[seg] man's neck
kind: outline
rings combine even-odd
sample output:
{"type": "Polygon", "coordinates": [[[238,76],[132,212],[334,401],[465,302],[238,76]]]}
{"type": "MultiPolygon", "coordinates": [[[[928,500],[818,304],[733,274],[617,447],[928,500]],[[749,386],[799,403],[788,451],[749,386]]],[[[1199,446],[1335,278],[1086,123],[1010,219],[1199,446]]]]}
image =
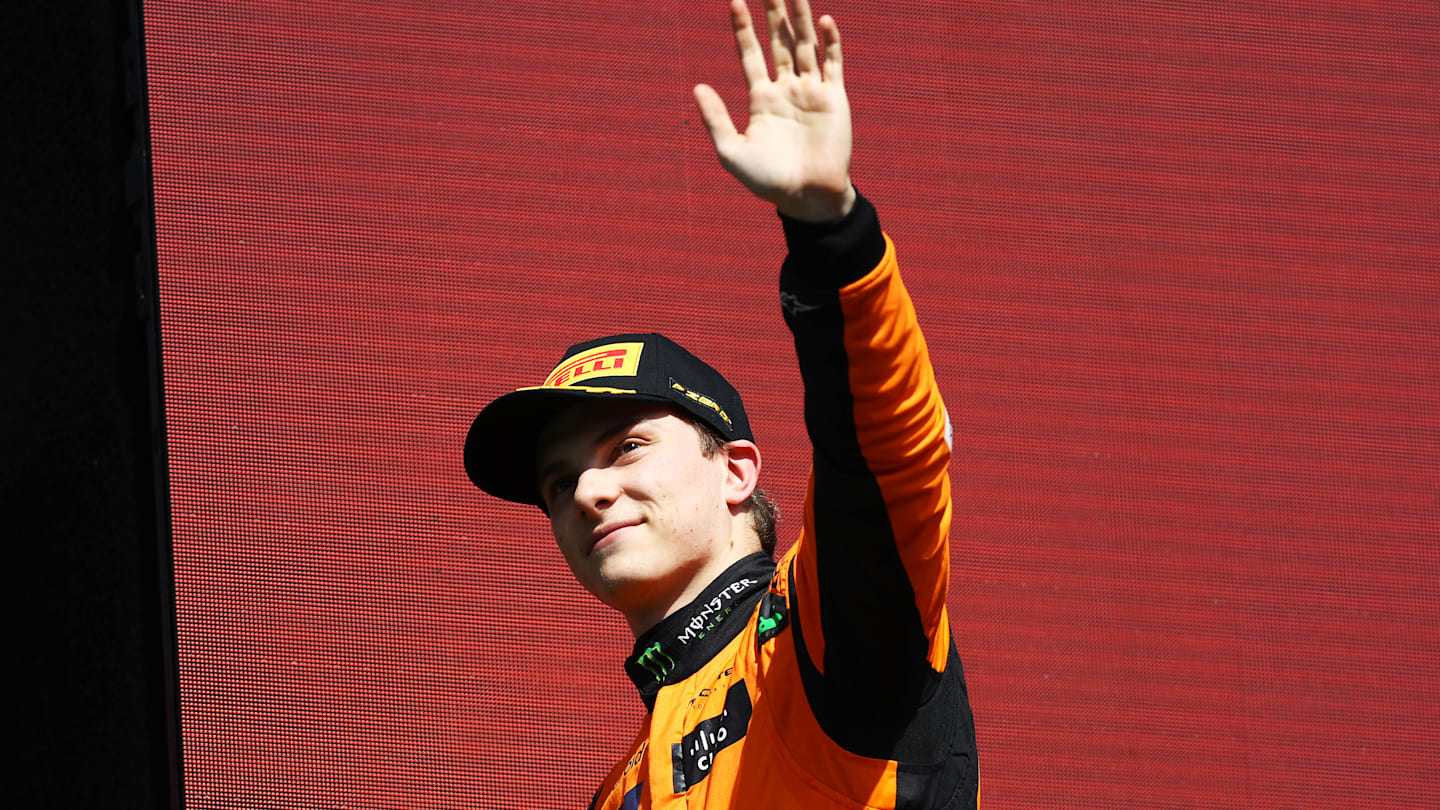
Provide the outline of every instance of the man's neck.
{"type": "Polygon", "coordinates": [[[660,604],[650,605],[636,611],[623,611],[634,638],[638,638],[663,620],[691,603],[721,574],[737,562],[760,549],[757,539],[754,544],[733,544],[726,554],[713,556],[689,578],[684,588],[673,597],[660,604]]]}

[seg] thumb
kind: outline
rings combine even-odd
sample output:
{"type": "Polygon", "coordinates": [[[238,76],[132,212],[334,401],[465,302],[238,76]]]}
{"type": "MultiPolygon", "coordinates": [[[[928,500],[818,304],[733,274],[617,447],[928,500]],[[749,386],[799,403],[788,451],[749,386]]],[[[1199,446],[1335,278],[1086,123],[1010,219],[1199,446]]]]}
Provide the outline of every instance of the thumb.
{"type": "Polygon", "coordinates": [[[717,149],[721,150],[722,144],[738,137],[738,133],[721,98],[713,88],[705,84],[699,84],[694,87],[693,94],[702,119],[717,149]]]}

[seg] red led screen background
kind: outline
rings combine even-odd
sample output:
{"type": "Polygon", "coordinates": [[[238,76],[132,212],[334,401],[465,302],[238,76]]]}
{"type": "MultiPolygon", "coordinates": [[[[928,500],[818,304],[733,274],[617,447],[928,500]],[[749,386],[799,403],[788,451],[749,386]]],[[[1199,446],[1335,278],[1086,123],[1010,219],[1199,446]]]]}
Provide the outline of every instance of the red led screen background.
{"type": "MultiPolygon", "coordinates": [[[[1440,7],[1432,2],[1202,3],[853,2],[829,8],[843,29],[857,140],[854,175],[896,240],[955,425],[952,612],[977,717],[985,801],[989,807],[1423,806],[1438,794],[1439,682],[1440,256],[1440,7]]],[[[543,374],[572,340],[627,329],[663,330],[711,360],[745,391],[781,510],[796,513],[806,471],[795,369],[774,291],[782,244],[774,216],[722,173],[691,105],[689,87],[706,80],[744,109],[723,3],[264,2],[233,4],[154,0],[145,4],[178,615],[185,786],[188,807],[579,807],[630,738],[642,708],[618,665],[630,645],[623,624],[573,586],[538,514],[484,497],[467,483],[459,460],[464,431],[481,403],[543,374]]]]}

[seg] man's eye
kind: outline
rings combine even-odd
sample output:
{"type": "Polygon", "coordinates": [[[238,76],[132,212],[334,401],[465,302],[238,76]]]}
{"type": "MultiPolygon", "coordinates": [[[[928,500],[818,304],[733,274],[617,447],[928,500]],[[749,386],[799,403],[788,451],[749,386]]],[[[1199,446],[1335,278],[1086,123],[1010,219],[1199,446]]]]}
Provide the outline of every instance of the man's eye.
{"type": "Polygon", "coordinates": [[[641,442],[631,439],[626,439],[617,442],[613,445],[609,462],[613,463],[617,462],[630,453],[642,446],[641,442]]]}
{"type": "Polygon", "coordinates": [[[544,489],[546,495],[548,500],[553,501],[565,495],[573,489],[575,479],[567,477],[557,477],[549,482],[544,489]]]}

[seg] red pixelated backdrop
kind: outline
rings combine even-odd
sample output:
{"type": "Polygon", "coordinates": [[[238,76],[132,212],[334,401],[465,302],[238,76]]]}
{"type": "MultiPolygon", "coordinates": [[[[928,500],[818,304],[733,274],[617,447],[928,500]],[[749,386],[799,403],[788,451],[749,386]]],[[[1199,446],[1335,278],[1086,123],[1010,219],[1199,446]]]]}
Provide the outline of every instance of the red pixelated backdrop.
{"type": "MultiPolygon", "coordinates": [[[[989,807],[1423,806],[1437,795],[1440,574],[1440,217],[1440,6],[1432,2],[846,2],[830,8],[843,29],[857,140],[854,175],[897,243],[955,425],[952,615],[977,717],[984,796],[989,807]]],[[[714,83],[738,113],[745,102],[723,3],[562,2],[519,6],[414,0],[223,3],[153,0],[145,3],[177,594],[185,787],[189,807],[582,807],[643,711],[619,665],[630,644],[624,624],[573,585],[538,513],[486,498],[466,482],[459,453],[470,418],[493,395],[540,379],[570,341],[616,331],[663,330],[711,360],[745,392],[781,509],[796,513],[807,465],[794,364],[774,281],[783,250],[776,219],[719,168],[689,97],[694,82],[714,83]]]]}

